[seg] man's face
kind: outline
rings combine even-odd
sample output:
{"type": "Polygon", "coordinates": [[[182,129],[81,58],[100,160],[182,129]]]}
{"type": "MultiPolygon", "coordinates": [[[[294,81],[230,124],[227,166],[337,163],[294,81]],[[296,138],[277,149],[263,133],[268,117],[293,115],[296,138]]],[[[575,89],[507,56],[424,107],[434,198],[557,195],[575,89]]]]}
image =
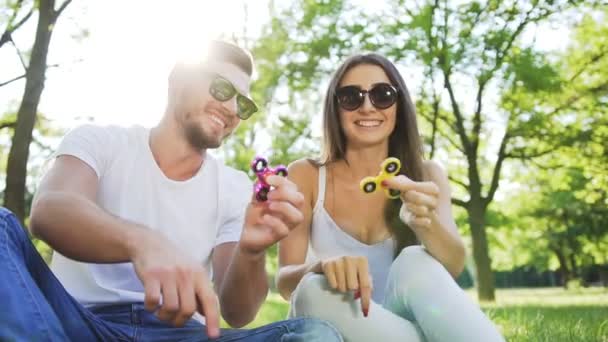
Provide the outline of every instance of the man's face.
{"type": "Polygon", "coordinates": [[[178,123],[181,127],[182,132],[192,147],[200,150],[219,147],[224,139],[233,132],[240,122],[240,118],[236,115],[237,109],[237,95],[226,101],[219,101],[210,94],[210,87],[215,78],[219,77],[231,83],[238,93],[247,95],[249,91],[250,77],[237,66],[229,63],[214,62],[205,64],[205,68],[193,67],[184,78],[180,79],[177,88],[174,114],[178,123]]]}

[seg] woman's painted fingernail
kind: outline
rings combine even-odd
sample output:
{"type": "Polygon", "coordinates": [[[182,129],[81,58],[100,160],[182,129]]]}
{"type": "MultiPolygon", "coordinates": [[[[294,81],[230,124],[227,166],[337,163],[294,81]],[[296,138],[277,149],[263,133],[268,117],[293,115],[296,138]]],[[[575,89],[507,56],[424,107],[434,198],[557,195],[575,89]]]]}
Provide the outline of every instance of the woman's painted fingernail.
{"type": "Polygon", "coordinates": [[[363,311],[364,317],[368,317],[369,310],[370,309],[367,308],[363,309],[363,311]]]}
{"type": "Polygon", "coordinates": [[[354,294],[354,298],[355,300],[359,299],[361,295],[360,290],[356,290],[354,294]]]}
{"type": "Polygon", "coordinates": [[[387,182],[388,181],[384,180],[382,182],[381,180],[381,185],[385,187],[387,186],[387,182]]]}

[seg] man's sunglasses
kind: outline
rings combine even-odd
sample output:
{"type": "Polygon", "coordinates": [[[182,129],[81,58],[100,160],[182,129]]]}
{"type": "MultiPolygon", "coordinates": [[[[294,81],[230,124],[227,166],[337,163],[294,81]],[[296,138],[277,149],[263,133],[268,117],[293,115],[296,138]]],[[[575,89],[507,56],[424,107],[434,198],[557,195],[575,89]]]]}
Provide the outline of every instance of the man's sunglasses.
{"type": "Polygon", "coordinates": [[[375,108],[380,109],[385,109],[390,107],[397,101],[398,95],[398,89],[387,83],[376,83],[368,90],[364,90],[358,86],[352,85],[341,87],[336,90],[336,97],[339,104],[344,110],[354,111],[364,104],[366,94],[368,94],[370,101],[375,108]]]}
{"type": "Polygon", "coordinates": [[[212,97],[218,101],[223,102],[230,100],[236,95],[237,107],[237,115],[240,119],[245,120],[249,118],[253,114],[258,111],[256,104],[249,98],[239,93],[231,82],[221,77],[216,75],[212,80],[209,88],[209,92],[212,97]]]}

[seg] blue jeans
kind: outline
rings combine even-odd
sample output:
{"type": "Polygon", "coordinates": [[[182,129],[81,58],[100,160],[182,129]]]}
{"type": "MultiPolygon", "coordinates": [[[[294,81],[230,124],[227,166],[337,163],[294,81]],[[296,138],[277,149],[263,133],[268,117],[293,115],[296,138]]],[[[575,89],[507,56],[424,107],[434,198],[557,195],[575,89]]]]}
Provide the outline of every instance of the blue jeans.
{"type": "MultiPolygon", "coordinates": [[[[190,320],[184,327],[176,328],[161,320],[143,308],[143,303],[126,303],[86,308],[76,301],[64,288],[38,253],[25,232],[14,215],[4,208],[0,208],[0,304],[0,341],[208,341],[204,326],[196,320],[190,320]]],[[[333,327],[324,321],[310,318],[302,318],[277,322],[254,329],[222,329],[220,338],[213,341],[342,341],[341,337],[333,327]]]]}

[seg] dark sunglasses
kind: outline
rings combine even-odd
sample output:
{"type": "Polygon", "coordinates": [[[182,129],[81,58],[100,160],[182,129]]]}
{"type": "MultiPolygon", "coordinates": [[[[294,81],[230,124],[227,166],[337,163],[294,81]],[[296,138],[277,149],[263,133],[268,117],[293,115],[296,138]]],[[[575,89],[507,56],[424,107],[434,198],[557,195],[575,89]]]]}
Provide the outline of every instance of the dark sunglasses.
{"type": "Polygon", "coordinates": [[[376,83],[368,90],[364,90],[358,86],[352,85],[341,87],[336,90],[336,97],[339,104],[344,110],[354,111],[364,104],[366,94],[368,94],[370,101],[375,108],[380,109],[385,109],[390,107],[397,101],[398,95],[398,89],[387,83],[376,83]]]}
{"type": "Polygon", "coordinates": [[[218,101],[223,102],[230,100],[236,95],[237,107],[237,115],[240,119],[245,120],[249,118],[253,114],[258,111],[256,104],[249,98],[239,93],[231,82],[219,76],[215,75],[210,84],[209,88],[209,92],[212,97],[218,101]]]}

